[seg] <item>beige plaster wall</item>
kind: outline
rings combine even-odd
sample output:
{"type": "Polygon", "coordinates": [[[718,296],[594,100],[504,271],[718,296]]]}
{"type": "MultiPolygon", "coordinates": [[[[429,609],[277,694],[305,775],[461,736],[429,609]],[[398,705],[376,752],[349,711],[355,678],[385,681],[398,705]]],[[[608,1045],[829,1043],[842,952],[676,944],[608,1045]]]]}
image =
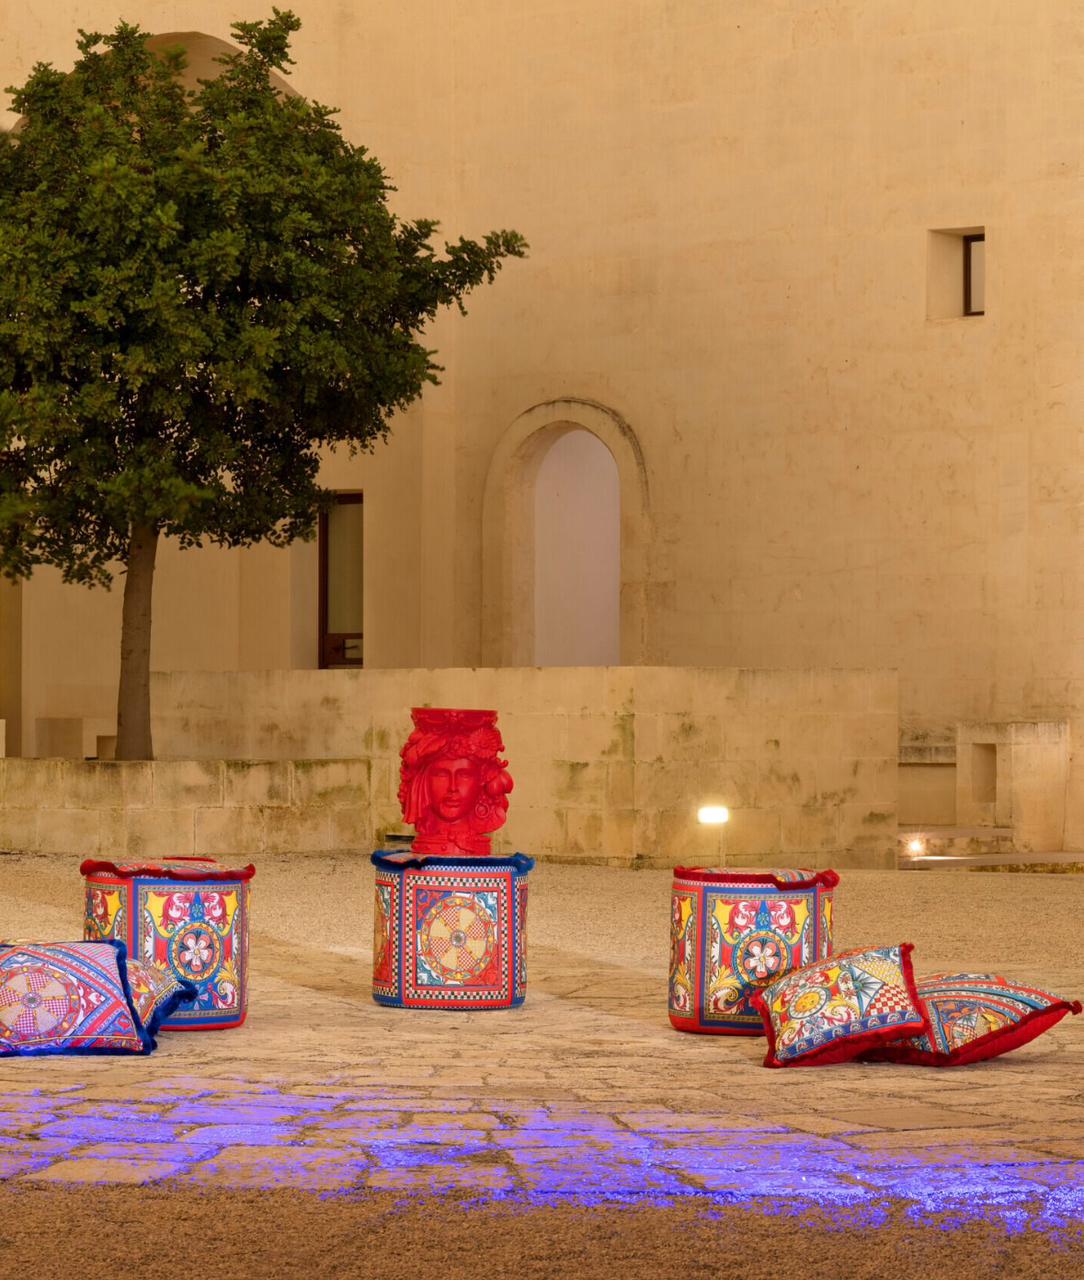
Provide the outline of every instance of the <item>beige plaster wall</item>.
{"type": "MultiPolygon", "coordinates": [[[[905,5],[657,3],[639,6],[537,4],[502,26],[486,89],[458,103],[479,174],[495,169],[537,251],[504,287],[483,298],[461,343],[459,402],[482,406],[471,464],[480,476],[494,442],[524,404],[570,390],[615,407],[638,434],[649,471],[655,532],[649,576],[649,648],[659,662],[897,667],[899,671],[904,729],[952,739],[957,720],[1069,719],[1080,737],[1084,593],[1080,518],[1084,339],[1077,263],[1084,241],[1077,212],[1084,166],[1078,130],[1084,83],[1080,24],[1064,5],[923,0],[905,5]],[[929,319],[930,230],[986,227],[989,274],[985,317],[929,319]]],[[[1074,757],[1062,836],[1066,848],[1084,845],[1084,762],[1074,757]]],[[[466,5],[457,47],[469,66],[487,4],[466,5]]],[[[468,221],[490,193],[480,180],[460,200],[468,221]]]]}
{"type": "Polygon", "coordinates": [[[615,668],[534,668],[169,674],[154,677],[154,731],[159,758],[195,758],[220,752],[237,757],[286,760],[306,749],[313,758],[363,757],[371,762],[371,817],[373,831],[398,827],[398,752],[410,730],[410,705],[490,706],[497,708],[515,785],[509,824],[498,844],[548,856],[662,865],[717,860],[882,866],[893,864],[896,823],[896,673],[877,671],[785,671],[619,667],[615,668]],[[700,804],[728,804],[732,818],[723,838],[696,823],[700,804]]]}
{"type": "MultiPolygon", "coordinates": [[[[1068,720],[1070,740],[1084,730],[1084,470],[1084,317],[1081,292],[1084,70],[1079,16],[1061,0],[889,0],[876,4],[795,0],[536,0],[531,4],[295,0],[306,26],[297,41],[296,88],[341,106],[343,129],[377,153],[395,179],[400,212],[441,215],[449,235],[514,225],[530,239],[533,253],[472,300],[470,317],[444,316],[429,334],[449,371],[378,454],[355,463],[350,484],[367,492],[367,648],[373,665],[470,665],[482,659],[484,486],[503,437],[532,405],[577,399],[606,406],[627,423],[641,450],[650,534],[634,586],[643,605],[634,651],[651,661],[679,665],[899,668],[903,728],[951,742],[958,721],[1068,720]],[[945,319],[929,232],[976,227],[987,230],[987,315],[945,319]]],[[[0,0],[2,82],[16,82],[39,56],[66,63],[76,25],[109,25],[122,5],[62,0],[32,10],[0,0]]],[[[249,8],[215,0],[145,0],[138,17],[149,29],[221,33],[249,8]]],[[[24,709],[58,705],[47,684],[109,686],[107,644],[59,680],[56,654],[45,671],[24,671],[24,709]]],[[[1084,757],[1069,760],[1063,843],[1084,848],[1084,757]]],[[[198,667],[199,627],[218,628],[215,616],[181,625],[181,667],[198,667]]],[[[245,663],[229,601],[222,603],[223,666],[245,663]]],[[[55,601],[38,629],[24,622],[24,654],[63,613],[55,601]]],[[[78,626],[108,622],[68,602],[78,626]]],[[[306,649],[291,618],[291,662],[306,649]]]]}

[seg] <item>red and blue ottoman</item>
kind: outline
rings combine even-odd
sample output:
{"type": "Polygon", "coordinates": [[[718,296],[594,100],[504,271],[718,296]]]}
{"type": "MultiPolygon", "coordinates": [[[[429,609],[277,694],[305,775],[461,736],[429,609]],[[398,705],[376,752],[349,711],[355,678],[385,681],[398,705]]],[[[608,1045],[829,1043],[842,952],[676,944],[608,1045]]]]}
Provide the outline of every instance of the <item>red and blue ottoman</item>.
{"type": "Polygon", "coordinates": [[[526,994],[526,959],[527,877],[535,861],[521,853],[505,857],[463,858],[418,855],[411,852],[378,851],[371,854],[376,873],[374,924],[373,997],[378,1004],[400,1008],[472,1010],[510,1008],[522,1004],[526,994]]]}
{"type": "Polygon", "coordinates": [[[751,1003],[751,995],[785,973],[831,955],[832,895],[839,878],[833,870],[742,868],[677,868],[672,888],[669,1011],[670,1022],[677,1030],[710,1034],[763,1035],[762,1019],[751,1003]]]}
{"type": "Polygon", "coordinates": [[[211,858],[181,858],[133,863],[87,860],[80,867],[86,883],[84,937],[88,940],[116,939],[125,942],[131,957],[169,972],[198,990],[195,1000],[172,1013],[162,1022],[160,1030],[209,1030],[241,1026],[247,1014],[248,955],[248,911],[253,865],[238,869],[226,868],[211,858]]]}

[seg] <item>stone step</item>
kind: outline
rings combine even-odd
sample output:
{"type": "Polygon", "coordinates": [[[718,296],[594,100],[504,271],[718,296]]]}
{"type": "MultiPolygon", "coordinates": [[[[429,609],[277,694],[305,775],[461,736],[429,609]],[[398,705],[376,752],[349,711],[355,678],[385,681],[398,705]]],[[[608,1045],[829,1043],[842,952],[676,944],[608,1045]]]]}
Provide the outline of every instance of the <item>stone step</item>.
{"type": "Polygon", "coordinates": [[[984,827],[980,828],[927,827],[899,829],[899,869],[926,870],[977,870],[1064,873],[1084,873],[1084,854],[1068,852],[1025,853],[1013,849],[1012,828],[984,827]],[[920,841],[921,849],[911,848],[920,841]]]}
{"type": "Polygon", "coordinates": [[[964,855],[938,855],[900,863],[900,868],[909,870],[1010,872],[1019,873],[1061,873],[1084,874],[1084,855],[1078,853],[1032,854],[1008,854],[964,855]]]}
{"type": "Polygon", "coordinates": [[[928,827],[900,828],[898,833],[900,866],[907,865],[914,861],[934,857],[947,857],[1005,855],[1014,853],[1012,829],[1007,827],[980,827],[926,826],[928,827]]]}
{"type": "Polygon", "coordinates": [[[950,863],[960,866],[973,865],[975,859],[986,861],[992,858],[1018,857],[1014,849],[1011,828],[987,827],[926,826],[900,828],[898,835],[898,866],[902,869],[928,869],[945,866],[950,863]]]}

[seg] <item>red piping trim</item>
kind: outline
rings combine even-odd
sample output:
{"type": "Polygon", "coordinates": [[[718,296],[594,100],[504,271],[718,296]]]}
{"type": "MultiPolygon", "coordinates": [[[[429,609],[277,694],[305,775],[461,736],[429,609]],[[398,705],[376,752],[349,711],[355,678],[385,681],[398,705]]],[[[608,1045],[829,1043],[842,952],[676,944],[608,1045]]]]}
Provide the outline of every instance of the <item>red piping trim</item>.
{"type": "Polygon", "coordinates": [[[827,889],[832,889],[839,884],[839,874],[831,869],[817,871],[804,880],[785,881],[767,872],[746,872],[698,867],[676,867],[674,871],[675,879],[698,884],[723,884],[769,886],[782,890],[804,890],[820,885],[827,889]]]}
{"type": "Polygon", "coordinates": [[[252,863],[241,869],[228,869],[216,864],[212,858],[166,858],[170,862],[189,862],[214,866],[212,871],[200,871],[195,867],[191,870],[173,867],[165,868],[159,863],[152,862],[117,865],[114,861],[87,859],[80,864],[80,873],[85,877],[102,874],[114,876],[124,881],[139,877],[153,878],[195,883],[238,881],[248,881],[256,874],[256,868],[252,863]]]}

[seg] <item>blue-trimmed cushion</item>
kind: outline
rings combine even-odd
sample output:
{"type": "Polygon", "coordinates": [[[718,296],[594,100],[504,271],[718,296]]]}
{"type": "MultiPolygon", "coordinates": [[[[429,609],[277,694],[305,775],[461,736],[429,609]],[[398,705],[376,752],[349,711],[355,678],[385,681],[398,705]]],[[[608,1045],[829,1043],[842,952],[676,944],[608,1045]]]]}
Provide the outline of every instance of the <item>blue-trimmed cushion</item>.
{"type": "Polygon", "coordinates": [[[155,1040],[142,1026],[135,1011],[127,976],[126,947],[118,941],[0,944],[0,1056],[29,1056],[51,1054],[148,1054],[155,1048],[155,1040]]]}
{"type": "Polygon", "coordinates": [[[180,979],[172,972],[130,957],[127,962],[127,974],[135,1011],[146,1032],[152,1037],[156,1035],[161,1025],[181,1004],[191,1004],[197,997],[199,991],[193,983],[180,979]]]}
{"type": "Polygon", "coordinates": [[[905,943],[894,946],[846,951],[791,972],[754,994],[751,1000],[762,1017],[769,1044],[764,1066],[779,1067],[835,1063],[851,1060],[875,1044],[929,1031],[929,1019],[915,988],[910,955],[913,944],[905,943]]]}
{"type": "Polygon", "coordinates": [[[931,1028],[928,1033],[871,1049],[862,1055],[863,1060],[896,1062],[941,1067],[965,1065],[998,1056],[1034,1039],[1070,1013],[1080,1014],[1081,1002],[1067,1000],[1039,988],[998,975],[965,973],[924,977],[917,981],[917,990],[929,1013],[931,1028]]]}

